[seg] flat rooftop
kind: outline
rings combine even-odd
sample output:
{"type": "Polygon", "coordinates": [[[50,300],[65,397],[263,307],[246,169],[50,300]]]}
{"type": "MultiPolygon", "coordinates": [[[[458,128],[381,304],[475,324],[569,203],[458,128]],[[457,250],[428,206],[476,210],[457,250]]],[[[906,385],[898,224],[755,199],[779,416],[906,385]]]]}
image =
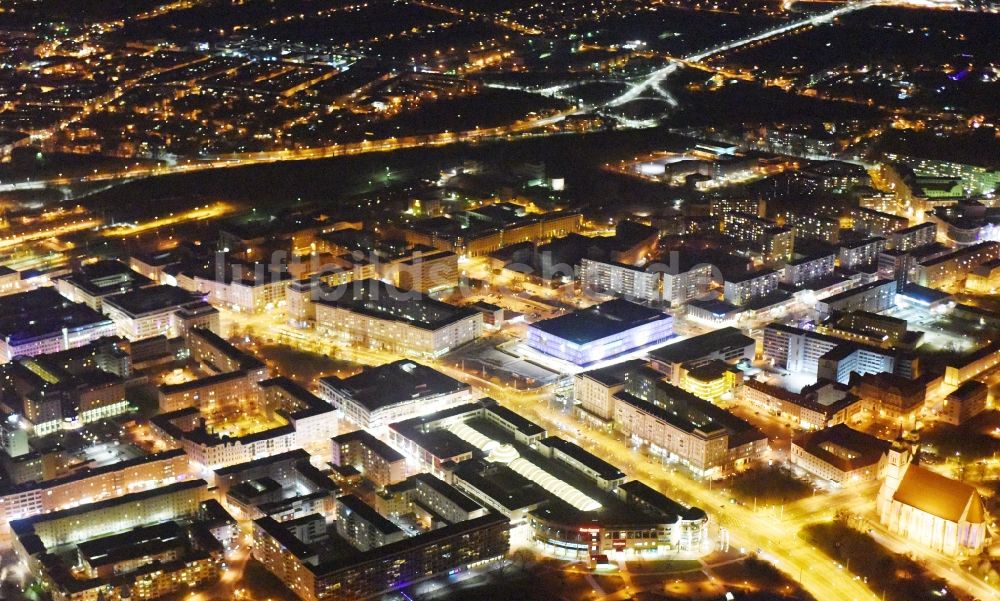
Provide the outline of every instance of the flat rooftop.
{"type": "Polygon", "coordinates": [[[333,388],[340,394],[362,405],[370,411],[415,399],[455,393],[468,389],[468,385],[438,371],[411,360],[400,360],[395,362],[367,369],[358,374],[344,379],[334,376],[325,377],[321,379],[324,384],[333,388]]]}
{"type": "Polygon", "coordinates": [[[712,299],[700,300],[696,299],[688,302],[688,305],[708,312],[719,317],[742,311],[743,308],[724,301],[719,299],[712,299]]]}
{"type": "Polygon", "coordinates": [[[34,525],[75,516],[80,516],[113,507],[133,504],[139,505],[145,500],[196,488],[202,488],[207,487],[207,481],[200,479],[177,482],[161,487],[128,494],[121,496],[52,512],[37,515],[11,522],[11,527],[19,537],[23,531],[32,529],[34,525]]]}
{"type": "Polygon", "coordinates": [[[957,400],[963,402],[980,397],[984,398],[988,396],[989,388],[985,383],[974,380],[967,380],[948,395],[949,399],[957,400]]]}
{"type": "Polygon", "coordinates": [[[437,300],[413,290],[401,290],[377,279],[366,279],[353,282],[345,286],[324,288],[316,302],[324,305],[341,308],[353,312],[384,320],[405,322],[420,329],[435,330],[471,317],[480,315],[479,311],[469,308],[459,307],[437,300]]]}
{"type": "Polygon", "coordinates": [[[480,399],[480,403],[485,405],[486,411],[493,414],[498,418],[506,422],[515,428],[524,435],[529,436],[541,435],[545,433],[545,429],[534,422],[507,408],[500,405],[494,401],[493,403],[484,403],[484,401],[492,401],[492,398],[480,399]]]}
{"type": "Polygon", "coordinates": [[[201,298],[202,297],[175,286],[159,285],[138,289],[128,292],[111,296],[105,299],[105,304],[119,309],[132,317],[139,317],[143,315],[175,310],[181,306],[201,298]]]}
{"type": "Polygon", "coordinates": [[[695,507],[688,507],[666,496],[637,479],[623,484],[618,487],[625,492],[627,496],[658,512],[665,517],[672,517],[693,520],[707,519],[707,515],[702,509],[695,507]]]}
{"type": "Polygon", "coordinates": [[[94,539],[81,543],[77,546],[80,556],[86,559],[91,566],[99,566],[117,563],[138,557],[154,554],[186,545],[187,541],[183,528],[175,522],[169,521],[155,525],[136,528],[127,532],[94,539]]]}
{"type": "Polygon", "coordinates": [[[698,359],[725,349],[745,347],[756,344],[755,340],[745,335],[738,329],[734,327],[725,327],[664,346],[649,353],[652,358],[667,363],[683,362],[698,359]]]}
{"type": "Polygon", "coordinates": [[[836,303],[868,292],[874,289],[890,284],[895,284],[895,280],[889,279],[879,279],[847,290],[818,300],[822,303],[836,303]]]}
{"type": "Polygon", "coordinates": [[[539,444],[559,451],[593,471],[600,477],[607,480],[616,480],[626,477],[620,469],[570,441],[555,436],[551,436],[541,440],[539,444]]]}
{"type": "Polygon", "coordinates": [[[473,512],[482,508],[480,504],[467,496],[449,484],[433,475],[428,473],[419,473],[413,476],[414,479],[424,484],[466,512],[473,512]]]}
{"type": "Polygon", "coordinates": [[[918,285],[911,283],[907,283],[899,290],[899,294],[908,299],[924,304],[932,304],[950,299],[951,295],[936,289],[918,285]]]}
{"type": "Polygon", "coordinates": [[[390,557],[403,555],[408,552],[420,552],[421,548],[428,547],[440,541],[465,534],[470,534],[482,529],[486,529],[508,524],[508,518],[492,512],[482,516],[442,527],[435,530],[366,551],[327,561],[323,561],[314,567],[307,564],[308,568],[317,575],[329,574],[353,565],[373,564],[377,561],[390,557]]]}
{"type": "Polygon", "coordinates": [[[60,278],[92,296],[104,296],[112,294],[125,292],[133,289],[153,285],[153,281],[131,269],[128,265],[114,260],[100,260],[95,263],[84,265],[69,275],[60,278]]]}
{"type": "Polygon", "coordinates": [[[740,283],[749,281],[760,278],[776,275],[777,272],[774,269],[767,268],[763,269],[750,271],[744,271],[725,277],[725,283],[740,283]]]}
{"type": "Polygon", "coordinates": [[[631,372],[647,364],[647,362],[640,359],[637,359],[615,364],[605,367],[584,372],[578,375],[592,379],[608,387],[621,385],[624,384],[626,375],[631,372]]]}
{"type": "Polygon", "coordinates": [[[621,299],[616,299],[586,309],[575,311],[566,315],[533,323],[530,327],[559,338],[578,344],[584,344],[612,336],[649,323],[670,319],[668,315],[660,311],[621,299]]]}
{"type": "Polygon", "coordinates": [[[366,522],[384,534],[390,534],[401,532],[400,528],[379,513],[373,508],[358,497],[352,494],[336,498],[337,502],[345,507],[366,522]]]}
{"type": "Polygon", "coordinates": [[[17,345],[39,338],[47,337],[66,329],[70,331],[111,323],[108,317],[82,304],[73,303],[60,295],[54,288],[46,287],[26,292],[4,296],[0,296],[0,337],[7,340],[8,344],[17,345]]]}
{"type": "Polygon", "coordinates": [[[497,463],[489,463],[482,460],[474,459],[460,463],[454,471],[455,478],[466,482],[496,503],[511,511],[528,508],[553,500],[554,496],[538,484],[524,477],[505,465],[497,463]]]}
{"type": "Polygon", "coordinates": [[[351,442],[358,442],[387,462],[394,462],[404,460],[404,456],[387,444],[365,430],[357,430],[336,436],[332,439],[333,443],[339,445],[351,442]]]}
{"type": "Polygon", "coordinates": [[[839,249],[855,249],[885,241],[885,239],[881,237],[869,237],[851,241],[843,242],[839,244],[839,249]]]}
{"type": "Polygon", "coordinates": [[[211,347],[238,364],[240,369],[253,370],[264,367],[264,363],[254,356],[230,343],[217,334],[206,328],[198,327],[190,331],[189,336],[199,338],[211,347]]]}
{"type": "Polygon", "coordinates": [[[930,267],[971,256],[983,251],[997,246],[998,242],[989,241],[985,241],[955,250],[947,254],[929,259],[919,264],[924,267],[930,267]]]}

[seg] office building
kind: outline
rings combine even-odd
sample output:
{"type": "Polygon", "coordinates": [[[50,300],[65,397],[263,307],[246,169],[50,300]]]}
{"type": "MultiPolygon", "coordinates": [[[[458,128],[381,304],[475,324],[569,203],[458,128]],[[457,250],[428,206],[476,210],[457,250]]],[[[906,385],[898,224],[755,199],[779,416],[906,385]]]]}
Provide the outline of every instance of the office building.
{"type": "Polygon", "coordinates": [[[287,424],[241,435],[229,436],[219,432],[211,432],[205,427],[204,419],[196,408],[189,408],[158,415],[151,419],[151,429],[163,439],[185,450],[195,470],[209,470],[252,461],[257,459],[287,452],[299,448],[294,426],[287,424]]]}
{"type": "Polygon", "coordinates": [[[925,403],[927,396],[927,382],[922,378],[912,379],[889,373],[868,373],[856,378],[852,385],[852,391],[862,399],[873,414],[906,427],[913,427],[925,403]]]}
{"type": "Polygon", "coordinates": [[[834,273],[836,255],[831,253],[807,256],[787,262],[780,272],[780,281],[791,286],[798,286],[825,278],[834,273]]]}
{"type": "Polygon", "coordinates": [[[850,242],[842,242],[839,247],[838,252],[838,263],[841,268],[850,269],[856,269],[867,266],[875,265],[878,259],[878,255],[885,250],[886,242],[884,238],[878,237],[872,237],[850,242]]]}
{"type": "Polygon", "coordinates": [[[970,380],[965,382],[949,394],[942,402],[939,414],[939,419],[944,422],[956,425],[960,425],[985,410],[989,402],[989,387],[984,383],[974,380],[970,380]]]}
{"type": "Polygon", "coordinates": [[[383,594],[440,574],[488,565],[501,560],[509,550],[509,522],[503,516],[491,514],[438,528],[429,532],[368,550],[322,559],[316,545],[303,541],[304,536],[291,531],[288,526],[267,516],[254,521],[252,556],[303,600],[310,601],[353,601],[383,594]]]}
{"type": "Polygon", "coordinates": [[[187,305],[202,299],[177,287],[166,285],[156,285],[137,289],[125,293],[112,295],[104,298],[102,311],[114,322],[118,335],[133,341],[159,336],[174,337],[178,335],[177,320],[173,314],[187,305]]]}
{"type": "Polygon", "coordinates": [[[620,432],[648,445],[651,451],[667,460],[681,463],[698,475],[714,477],[740,470],[761,459],[768,449],[767,436],[743,420],[708,402],[645,371],[630,376],[624,392],[618,393],[615,398],[615,422],[620,432]]]}
{"type": "Polygon", "coordinates": [[[353,495],[346,495],[336,499],[336,526],[338,535],[362,552],[366,551],[404,540],[406,536],[402,529],[376,511],[359,498],[353,495]]]}
{"type": "Polygon", "coordinates": [[[14,521],[11,525],[14,535],[14,550],[32,574],[57,601],[85,601],[128,598],[150,599],[213,582],[220,576],[224,553],[223,545],[197,522],[203,500],[207,494],[204,480],[193,480],[164,487],[14,521]]]}
{"type": "Polygon", "coordinates": [[[349,345],[373,348],[422,356],[437,357],[481,336],[483,328],[482,314],[474,310],[456,307],[430,298],[416,291],[401,291],[377,280],[368,279],[352,283],[315,301],[316,330],[349,345]]]}
{"type": "Polygon", "coordinates": [[[324,400],[283,375],[257,382],[259,410],[264,417],[270,420],[285,423],[295,430],[294,442],[301,448],[317,444],[325,444],[338,432],[339,420],[335,408],[324,400]]]}
{"type": "Polygon", "coordinates": [[[979,266],[989,261],[1000,259],[1000,243],[989,241],[971,245],[941,256],[921,261],[914,266],[910,275],[910,281],[919,285],[932,288],[940,288],[959,283],[964,281],[967,275],[979,266]]]}
{"type": "Polygon", "coordinates": [[[320,394],[337,408],[346,419],[365,429],[377,429],[394,422],[433,412],[466,402],[472,398],[470,386],[424,365],[408,360],[401,360],[395,362],[367,369],[358,374],[345,378],[329,376],[320,379],[320,394]]]}
{"type": "Polygon", "coordinates": [[[829,315],[834,312],[844,312],[861,311],[875,313],[885,311],[895,306],[895,301],[898,283],[893,279],[880,279],[831,296],[825,297],[817,301],[816,308],[820,314],[829,315]]]}
{"type": "Polygon", "coordinates": [[[0,525],[45,513],[60,511],[99,500],[116,498],[126,492],[153,488],[171,483],[188,473],[188,459],[182,450],[174,449],[109,464],[94,466],[52,479],[37,478],[26,482],[0,487],[0,525]]]}
{"type": "Polygon", "coordinates": [[[846,385],[829,381],[821,381],[805,387],[798,393],[753,379],[748,379],[741,388],[740,393],[741,400],[754,408],[791,421],[804,430],[822,429],[839,424],[852,422],[864,409],[865,405],[860,397],[852,393],[846,385]]]}
{"type": "Polygon", "coordinates": [[[244,409],[256,405],[257,394],[255,384],[258,380],[257,374],[243,370],[237,370],[204,377],[177,384],[161,385],[158,390],[158,402],[160,411],[166,413],[188,408],[197,408],[208,413],[224,413],[231,410],[244,409]]]}
{"type": "Polygon", "coordinates": [[[83,304],[74,303],[63,297],[53,288],[40,289],[0,297],[0,361],[7,362],[20,355],[31,356],[61,351],[86,345],[100,338],[115,335],[116,325],[108,318],[83,304]]]}
{"type": "Polygon", "coordinates": [[[661,273],[640,268],[625,264],[600,261],[584,258],[581,260],[580,280],[583,291],[590,294],[611,294],[637,303],[657,303],[664,297],[662,292],[663,280],[661,273]]]}
{"type": "Polygon", "coordinates": [[[112,260],[99,260],[94,263],[86,264],[81,266],[68,275],[57,278],[54,283],[58,292],[71,301],[84,304],[96,311],[101,311],[103,298],[115,294],[124,293],[135,289],[153,285],[155,282],[133,270],[123,263],[112,260]]]}
{"type": "Polygon", "coordinates": [[[672,384],[679,386],[685,369],[690,369],[718,360],[733,364],[754,359],[756,344],[755,340],[743,334],[739,329],[732,327],[726,327],[679,341],[655,350],[649,353],[651,367],[665,376],[666,380],[672,384]]]}
{"type": "Polygon", "coordinates": [[[889,350],[863,345],[816,332],[776,323],[764,327],[763,358],[775,366],[792,372],[813,375],[821,379],[828,379],[845,384],[849,382],[852,373],[862,374],[887,372],[892,373],[896,367],[895,353],[889,350]]]}
{"type": "Polygon", "coordinates": [[[196,328],[200,328],[217,334],[221,333],[220,313],[217,309],[205,301],[194,301],[194,302],[183,305],[173,313],[174,326],[178,336],[186,339],[190,331],[196,328]]]}
{"type": "Polygon", "coordinates": [[[339,466],[351,466],[358,470],[363,476],[381,488],[400,482],[406,478],[406,463],[403,455],[365,430],[358,430],[337,436],[332,439],[332,464],[339,466]]]}
{"type": "Polygon", "coordinates": [[[269,370],[265,364],[254,356],[230,343],[211,330],[203,328],[193,328],[186,333],[185,342],[190,358],[198,364],[200,368],[213,374],[227,373],[242,370],[250,372],[259,380],[266,379],[269,375],[269,370]]]}
{"type": "Polygon", "coordinates": [[[743,371],[719,359],[696,367],[687,367],[683,369],[680,387],[685,390],[703,399],[716,403],[732,399],[734,394],[737,393],[743,382],[743,371]]]}
{"type": "Polygon", "coordinates": [[[157,488],[90,503],[14,521],[9,525],[18,541],[13,547],[22,560],[29,562],[39,544],[46,548],[78,543],[111,533],[123,531],[148,524],[151,516],[161,520],[189,517],[197,513],[199,504],[207,498],[207,482],[198,479],[184,481],[157,488]]]}
{"type": "Polygon", "coordinates": [[[985,294],[990,294],[995,292],[1000,286],[1000,258],[983,263],[971,271],[966,278],[965,285],[966,290],[976,293],[985,294]]]}
{"type": "Polygon", "coordinates": [[[762,299],[777,291],[780,278],[779,272],[771,269],[765,269],[754,271],[726,277],[724,283],[724,301],[739,306],[747,305],[753,301],[762,299]]]}
{"type": "Polygon", "coordinates": [[[33,436],[41,436],[65,429],[73,429],[124,413],[129,409],[125,396],[125,379],[117,374],[103,370],[96,366],[84,366],[58,362],[59,355],[22,356],[5,366],[2,371],[2,380],[10,392],[7,402],[8,406],[28,421],[33,436]]]}
{"type": "Polygon", "coordinates": [[[528,215],[523,207],[507,203],[498,203],[467,212],[421,220],[408,225],[401,233],[409,244],[426,246],[454,253],[459,256],[476,257],[485,255],[505,247],[524,242],[539,242],[580,231],[582,224],[582,214],[574,212],[555,212],[538,215],[528,215]]]}
{"type": "Polygon", "coordinates": [[[923,331],[908,331],[906,320],[890,316],[863,311],[853,311],[845,313],[838,313],[815,328],[817,332],[873,346],[913,350],[923,338],[923,331]]]}
{"type": "Polygon", "coordinates": [[[574,377],[573,397],[574,402],[578,403],[585,415],[594,417],[603,422],[608,423],[614,416],[614,395],[623,389],[626,374],[645,365],[645,361],[639,360],[632,360],[602,368],[581,372],[574,377]]]}
{"type": "Polygon", "coordinates": [[[428,252],[416,252],[410,257],[388,264],[383,271],[383,278],[393,282],[398,287],[405,290],[416,290],[425,294],[432,294],[452,289],[459,285],[458,255],[453,252],[440,250],[428,252]]]}
{"type": "Polygon", "coordinates": [[[948,386],[957,387],[966,381],[974,378],[1000,364],[1000,341],[990,342],[975,350],[949,362],[945,367],[944,384],[948,386]]]}

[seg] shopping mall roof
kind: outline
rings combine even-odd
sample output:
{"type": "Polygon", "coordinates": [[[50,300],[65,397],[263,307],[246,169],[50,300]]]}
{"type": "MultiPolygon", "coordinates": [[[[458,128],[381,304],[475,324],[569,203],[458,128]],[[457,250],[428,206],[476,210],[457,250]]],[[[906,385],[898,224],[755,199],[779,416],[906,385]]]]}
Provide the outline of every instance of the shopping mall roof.
{"type": "Polygon", "coordinates": [[[616,299],[558,317],[537,322],[530,327],[576,344],[583,344],[606,338],[655,321],[671,319],[669,315],[657,310],[622,299],[616,299]]]}

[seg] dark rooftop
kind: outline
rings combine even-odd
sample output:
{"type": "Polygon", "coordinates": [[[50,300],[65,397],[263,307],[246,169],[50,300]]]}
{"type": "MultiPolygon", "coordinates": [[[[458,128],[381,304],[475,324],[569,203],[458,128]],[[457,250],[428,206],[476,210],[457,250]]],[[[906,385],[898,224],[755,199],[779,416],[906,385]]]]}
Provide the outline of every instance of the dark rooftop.
{"type": "Polygon", "coordinates": [[[478,314],[477,310],[459,307],[436,300],[412,290],[401,290],[379,280],[367,279],[354,282],[342,288],[335,288],[325,291],[317,303],[339,307],[379,319],[404,322],[423,329],[434,330],[478,314]]]}
{"type": "Polygon", "coordinates": [[[48,336],[66,329],[71,331],[101,324],[111,324],[110,318],[82,304],[74,303],[63,297],[53,288],[48,287],[0,297],[0,336],[13,345],[21,344],[36,338],[48,336]]]}
{"type": "Polygon", "coordinates": [[[606,367],[588,371],[582,373],[581,376],[590,378],[606,386],[616,386],[624,383],[626,374],[639,368],[645,365],[646,361],[637,359],[614,364],[606,367]]]}
{"type": "Polygon", "coordinates": [[[358,442],[373,452],[387,462],[394,462],[403,460],[405,457],[387,444],[365,430],[357,430],[336,436],[332,439],[334,444],[341,445],[350,442],[358,442]]]}
{"type": "Polygon", "coordinates": [[[383,516],[357,496],[351,494],[336,498],[337,501],[359,517],[384,534],[390,534],[400,532],[400,528],[383,516]]]}
{"type": "Polygon", "coordinates": [[[650,356],[654,359],[668,363],[684,362],[702,358],[713,353],[727,348],[744,347],[755,344],[754,339],[748,337],[735,327],[726,327],[673,343],[650,352],[650,356]]]}
{"type": "Polygon", "coordinates": [[[200,296],[174,286],[164,285],[159,285],[138,289],[128,292],[111,296],[105,299],[105,304],[118,308],[133,318],[151,313],[155,313],[167,310],[174,310],[185,304],[201,298],[200,296]]]}
{"type": "Polygon", "coordinates": [[[668,315],[658,310],[650,308],[622,299],[615,299],[586,309],[575,311],[566,315],[533,323],[530,327],[576,344],[583,344],[605,338],[645,324],[661,320],[670,319],[668,315]]]}
{"type": "Polygon", "coordinates": [[[571,442],[555,436],[551,436],[541,440],[538,444],[550,447],[559,451],[597,473],[600,478],[607,480],[617,480],[625,477],[624,473],[618,468],[577,445],[571,442]]]}
{"type": "Polygon", "coordinates": [[[466,512],[473,512],[482,508],[480,504],[467,496],[449,484],[429,473],[418,473],[412,477],[430,488],[466,512]]]}
{"type": "Polygon", "coordinates": [[[367,369],[358,374],[344,379],[334,376],[322,378],[324,383],[334,388],[341,394],[364,406],[370,411],[417,398],[453,393],[469,388],[469,386],[436,370],[410,360],[400,360],[395,362],[367,369]]]}
{"type": "Polygon", "coordinates": [[[795,439],[794,443],[816,457],[844,471],[850,471],[878,463],[881,457],[890,448],[891,443],[853,429],[844,424],[838,424],[829,428],[805,434],[795,439]]]}

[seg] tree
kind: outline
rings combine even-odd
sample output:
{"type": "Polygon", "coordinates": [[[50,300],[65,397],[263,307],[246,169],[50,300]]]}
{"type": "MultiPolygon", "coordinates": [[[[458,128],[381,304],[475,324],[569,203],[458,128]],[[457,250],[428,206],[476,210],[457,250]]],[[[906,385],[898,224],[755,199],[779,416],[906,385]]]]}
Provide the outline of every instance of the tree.
{"type": "Polygon", "coordinates": [[[536,553],[532,549],[525,547],[520,547],[511,554],[511,560],[513,564],[517,565],[521,573],[526,572],[528,566],[536,560],[536,553]]]}

